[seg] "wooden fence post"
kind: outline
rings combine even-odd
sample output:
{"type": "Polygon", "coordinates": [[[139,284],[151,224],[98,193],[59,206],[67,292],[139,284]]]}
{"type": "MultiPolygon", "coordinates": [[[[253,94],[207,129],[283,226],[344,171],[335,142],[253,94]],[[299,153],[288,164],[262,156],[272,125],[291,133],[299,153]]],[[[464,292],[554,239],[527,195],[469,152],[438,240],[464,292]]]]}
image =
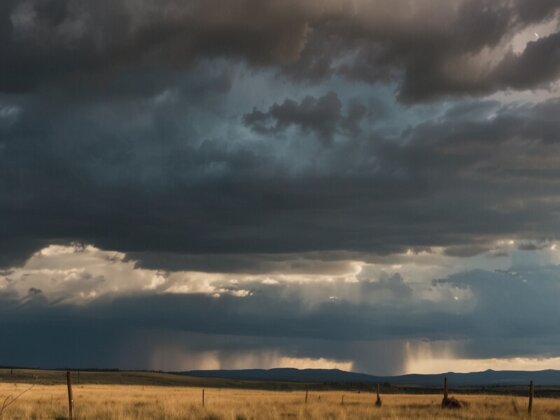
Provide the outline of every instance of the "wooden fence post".
{"type": "Polygon", "coordinates": [[[344,395],[342,395],[341,400],[341,405],[344,405],[344,395]]]}
{"type": "Polygon", "coordinates": [[[69,405],[69,420],[73,420],[73,394],[72,389],[71,374],[68,370],[66,375],[67,377],[68,401],[69,405]]]}
{"type": "Polygon", "coordinates": [[[205,404],[205,389],[202,389],[202,405],[204,408],[205,404]]]}
{"type": "Polygon", "coordinates": [[[382,401],[380,397],[380,386],[381,385],[377,384],[377,395],[376,404],[375,402],[376,407],[381,407],[382,405],[382,401]]]}
{"type": "Polygon", "coordinates": [[[445,377],[444,380],[443,394],[444,394],[442,401],[442,408],[447,409],[458,409],[463,407],[463,405],[460,401],[453,397],[449,397],[448,382],[447,377],[445,377]]]}
{"type": "Polygon", "coordinates": [[[530,381],[529,388],[529,394],[528,413],[530,417],[532,414],[533,401],[534,391],[534,385],[533,381],[530,381]]]}
{"type": "Polygon", "coordinates": [[[306,388],[305,399],[305,404],[307,404],[308,398],[308,391],[306,388]]]}

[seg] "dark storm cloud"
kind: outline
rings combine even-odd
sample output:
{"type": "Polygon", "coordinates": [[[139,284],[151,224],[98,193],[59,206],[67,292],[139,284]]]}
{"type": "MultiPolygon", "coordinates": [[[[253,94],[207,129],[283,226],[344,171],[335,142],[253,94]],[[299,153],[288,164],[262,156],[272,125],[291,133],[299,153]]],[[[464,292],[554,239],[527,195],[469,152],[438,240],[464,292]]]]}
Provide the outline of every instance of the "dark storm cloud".
{"type": "Polygon", "coordinates": [[[553,321],[560,315],[555,301],[559,291],[558,266],[539,268],[532,267],[505,272],[492,272],[477,271],[451,276],[451,283],[460,287],[469,287],[476,297],[477,304],[472,314],[471,323],[476,326],[478,338],[469,343],[466,351],[476,357],[510,357],[517,354],[529,356],[540,353],[550,355],[556,354],[553,347],[560,339],[560,332],[553,321]],[[502,341],[503,345],[496,345],[496,340],[502,341]]]}
{"type": "Polygon", "coordinates": [[[135,262],[137,267],[157,269],[162,267],[162,261],[165,261],[165,269],[172,271],[197,271],[211,273],[235,273],[256,274],[271,273],[294,274],[309,274],[342,275],[352,271],[351,260],[368,260],[368,255],[346,252],[312,252],[304,254],[237,254],[233,253],[227,254],[189,254],[157,252],[133,252],[126,255],[128,259],[135,262]]]}
{"type": "MultiPolygon", "coordinates": [[[[461,74],[464,70],[457,68],[453,70],[454,74],[446,74],[445,63],[441,63],[444,58],[428,55],[417,57],[407,70],[399,95],[402,101],[413,102],[437,98],[439,96],[453,94],[465,94],[480,95],[508,89],[519,90],[546,87],[559,78],[560,74],[560,33],[556,33],[528,43],[526,49],[521,53],[508,52],[494,69],[483,75],[461,74]]],[[[477,73],[474,68],[471,73],[477,73]]]]}
{"type": "Polygon", "coordinates": [[[454,246],[450,246],[445,249],[445,255],[453,257],[469,257],[482,254],[489,251],[489,248],[479,245],[458,245],[454,246]]]}
{"type": "MultiPolygon", "coordinates": [[[[166,348],[195,355],[192,369],[204,352],[219,352],[221,360],[235,361],[251,349],[290,356],[352,360],[358,370],[402,370],[407,340],[455,340],[466,342],[465,357],[557,354],[560,337],[558,326],[558,267],[534,267],[541,249],[559,240],[560,136],[560,99],[536,99],[535,103],[466,98],[461,97],[547,88],[558,81],[560,67],[559,2],[555,0],[429,0],[421,3],[404,0],[159,0],[1,0],[0,5],[0,270],[0,360],[5,364],[153,367],[154,356],[166,348]],[[389,263],[405,252],[429,251],[442,246],[446,257],[502,256],[511,251],[515,272],[466,272],[423,286],[398,274],[369,277],[366,269],[351,283],[341,279],[358,270],[356,261],[389,263]],[[34,254],[32,272],[43,279],[36,284],[17,271],[31,254],[49,245],[77,242],[125,254],[118,279],[84,270],[77,274],[44,272],[45,259],[34,254]],[[130,274],[135,262],[139,278],[174,283],[173,271],[190,270],[203,277],[217,272],[219,298],[207,294],[173,295],[130,274]],[[235,274],[271,275],[270,281],[229,282],[235,274]],[[518,249],[496,246],[496,240],[515,239],[518,249]],[[330,275],[332,282],[307,282],[309,275],[330,275]],[[271,279],[296,274],[301,281],[290,283],[271,279]],[[143,266],[162,271],[141,276],[143,266]],[[36,352],[37,343],[47,343],[48,351],[36,352]],[[417,103],[453,97],[454,102],[417,103]],[[124,292],[113,296],[112,281],[124,292]],[[84,296],[99,296],[75,305],[84,296]],[[542,34],[533,38],[534,24],[542,34]]],[[[100,261],[108,267],[115,262],[109,257],[100,261]]]]}
{"type": "Polygon", "coordinates": [[[482,95],[502,90],[544,87],[557,80],[560,74],[560,64],[558,57],[560,46],[557,33],[528,43],[526,49],[519,54],[504,45],[515,33],[532,24],[557,18],[558,5],[551,2],[535,6],[533,1],[493,2],[478,0],[445,4],[441,2],[424,3],[411,17],[407,8],[398,2],[393,4],[394,8],[402,12],[401,20],[390,13],[381,15],[380,21],[370,22],[367,14],[347,20],[331,20],[317,28],[317,40],[312,37],[309,41],[309,48],[303,51],[301,60],[288,68],[287,73],[300,78],[313,80],[334,73],[350,79],[374,83],[393,81],[399,85],[398,98],[404,102],[420,102],[450,95],[482,95]],[[489,63],[490,59],[500,59],[496,66],[489,63]],[[333,57],[338,57],[342,63],[336,64],[333,57]]]}
{"type": "Polygon", "coordinates": [[[520,244],[519,244],[518,248],[519,250],[530,251],[534,251],[543,249],[546,247],[550,247],[551,245],[545,241],[540,241],[542,242],[524,242],[520,244]]]}
{"type": "Polygon", "coordinates": [[[92,3],[88,1],[29,1],[9,0],[0,10],[3,30],[0,46],[3,54],[11,57],[0,66],[0,89],[9,92],[19,92],[33,90],[49,84],[63,84],[68,88],[87,83],[103,84],[134,66],[150,69],[188,68],[197,58],[210,56],[241,57],[252,63],[273,64],[295,59],[303,46],[309,15],[306,7],[294,2],[262,2],[253,0],[227,1],[140,1],[133,4],[122,1],[103,1],[92,3]]]}
{"type": "Polygon", "coordinates": [[[398,342],[417,340],[453,340],[468,343],[459,356],[470,358],[558,355],[560,336],[557,320],[560,314],[557,302],[560,297],[559,267],[548,266],[496,272],[480,270],[462,273],[435,282],[418,296],[418,284],[405,282],[398,275],[382,277],[380,281],[363,280],[357,283],[264,284],[257,282],[245,285],[253,290],[249,297],[239,298],[225,295],[219,298],[203,295],[135,295],[100,299],[84,304],[50,304],[38,293],[32,293],[22,300],[6,294],[0,296],[1,334],[6,340],[0,351],[4,363],[33,363],[43,366],[60,366],[73,363],[83,366],[102,366],[153,367],[155,344],[174,345],[179,353],[187,356],[200,351],[223,352],[223,357],[240,358],[245,351],[274,351],[294,357],[329,358],[355,361],[357,370],[394,373],[402,370],[406,356],[398,342]],[[396,352],[392,358],[372,359],[371,352],[380,352],[384,345],[396,352]],[[36,341],[48,343],[49,351],[29,353],[22,349],[33,348],[36,341]],[[139,345],[147,352],[124,361],[123,356],[139,345]],[[94,349],[101,351],[98,356],[89,346],[92,336],[97,337],[94,349]],[[189,340],[180,338],[185,334],[196,334],[189,340]],[[49,340],[45,335],[57,331],[49,340]],[[166,334],[174,339],[165,341],[166,334]]]}
{"type": "Polygon", "coordinates": [[[0,243],[0,268],[15,265],[21,265],[28,256],[45,246],[48,242],[30,237],[26,238],[21,238],[13,237],[7,233],[7,229],[3,231],[0,229],[0,235],[3,239],[0,243]]]}
{"type": "Polygon", "coordinates": [[[121,102],[69,108],[60,114],[47,102],[20,103],[22,109],[17,118],[5,127],[0,141],[0,205],[2,243],[9,252],[2,257],[4,266],[45,244],[77,241],[94,244],[102,248],[144,253],[245,254],[290,253],[337,250],[388,253],[439,246],[486,246],[489,242],[506,237],[555,239],[559,228],[556,197],[559,182],[558,99],[536,104],[502,106],[487,102],[460,105],[438,118],[410,127],[394,138],[372,132],[349,136],[319,151],[302,142],[270,140],[265,133],[261,141],[246,142],[237,138],[206,138],[192,116],[196,109],[186,98],[168,104],[140,103],[121,108],[121,102]],[[301,167],[294,176],[292,166],[299,161],[301,167]]]}
{"type": "Polygon", "coordinates": [[[341,101],[334,92],[330,92],[323,96],[318,98],[310,96],[306,97],[299,103],[289,98],[280,104],[274,104],[265,112],[255,109],[243,117],[243,122],[253,130],[261,134],[271,133],[276,134],[284,131],[291,126],[299,127],[304,132],[313,131],[326,141],[330,141],[336,132],[340,130],[346,133],[358,133],[360,130],[359,123],[366,116],[367,108],[359,102],[353,102],[347,111],[347,115],[343,114],[341,101]]]}
{"type": "MultiPolygon", "coordinates": [[[[486,94],[497,91],[511,89],[517,90],[532,89],[547,86],[558,79],[560,75],[560,33],[556,33],[528,43],[526,49],[521,53],[508,52],[494,69],[483,76],[467,77],[461,76],[456,79],[441,74],[442,68],[434,67],[438,60],[434,57],[424,57],[407,72],[400,93],[401,99],[407,101],[415,101],[434,98],[443,94],[457,93],[472,94],[486,94]]],[[[456,69],[457,74],[462,70],[456,69]]]]}
{"type": "Polygon", "coordinates": [[[558,79],[560,72],[560,32],[529,43],[523,53],[518,55],[509,53],[499,65],[495,72],[495,76],[496,83],[503,83],[503,87],[512,87],[516,89],[528,89],[558,79]]]}
{"type": "Polygon", "coordinates": [[[553,20],[560,6],[555,1],[512,0],[496,2],[489,0],[466,0],[455,2],[429,0],[419,7],[407,1],[317,1],[312,3],[291,1],[221,0],[160,1],[144,0],[132,4],[124,1],[8,0],[0,7],[0,52],[7,58],[0,67],[0,90],[7,92],[25,92],[56,84],[71,88],[93,84],[110,93],[106,85],[131,69],[186,70],[199,59],[222,57],[245,61],[258,67],[279,66],[282,73],[305,79],[322,79],[336,74],[367,82],[392,81],[400,85],[400,97],[407,102],[432,99],[442,95],[490,93],[502,89],[524,89],[545,86],[558,78],[558,34],[544,37],[529,44],[524,52],[515,54],[504,49],[515,34],[529,25],[553,20]],[[495,50],[491,54],[504,57],[495,67],[488,70],[488,57],[475,57],[486,49],[495,50]]]}

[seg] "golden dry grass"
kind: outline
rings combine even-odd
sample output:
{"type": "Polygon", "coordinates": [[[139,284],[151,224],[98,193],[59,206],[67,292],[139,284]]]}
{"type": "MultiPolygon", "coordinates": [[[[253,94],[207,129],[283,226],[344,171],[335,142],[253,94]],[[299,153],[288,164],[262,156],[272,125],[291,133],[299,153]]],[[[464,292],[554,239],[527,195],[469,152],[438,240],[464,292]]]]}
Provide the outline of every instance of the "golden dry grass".
{"type": "MultiPolygon", "coordinates": [[[[129,385],[74,385],[75,419],[204,419],[208,420],[275,419],[460,419],[526,419],[526,398],[503,396],[459,395],[459,399],[468,403],[469,407],[458,410],[444,410],[440,409],[441,397],[437,395],[384,395],[382,408],[374,408],[375,395],[368,393],[359,393],[335,391],[310,392],[308,404],[304,404],[305,393],[300,391],[283,392],[227,389],[206,389],[206,407],[201,406],[201,389],[196,388],[129,385]],[[340,404],[344,394],[344,405],[340,404]]],[[[67,417],[67,391],[64,385],[37,385],[5,411],[2,419],[61,419],[67,417]]],[[[536,398],[533,419],[556,419],[560,417],[560,400],[536,398]]],[[[0,397],[2,402],[7,395],[16,395],[30,386],[25,384],[0,383],[0,397]]]]}

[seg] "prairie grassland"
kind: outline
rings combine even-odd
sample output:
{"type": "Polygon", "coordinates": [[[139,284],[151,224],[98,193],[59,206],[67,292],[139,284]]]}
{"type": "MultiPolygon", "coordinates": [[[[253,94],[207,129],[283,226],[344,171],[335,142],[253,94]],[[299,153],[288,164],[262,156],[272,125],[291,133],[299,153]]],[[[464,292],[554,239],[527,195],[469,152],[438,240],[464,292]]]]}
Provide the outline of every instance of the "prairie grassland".
{"type": "MultiPolygon", "coordinates": [[[[232,420],[253,419],[257,420],[280,419],[410,419],[414,418],[439,419],[526,419],[527,398],[491,395],[459,395],[459,399],[468,403],[468,407],[458,410],[444,410],[440,409],[441,397],[437,395],[383,395],[383,408],[374,408],[375,394],[334,391],[309,392],[308,404],[304,403],[305,393],[300,391],[286,392],[222,389],[205,389],[206,404],[203,408],[201,401],[201,388],[128,385],[74,385],[75,408],[74,413],[76,419],[181,419],[232,420]],[[340,404],[344,394],[344,405],[340,404]]],[[[2,419],[62,419],[68,416],[67,393],[64,385],[36,385],[5,411],[2,419]]],[[[533,419],[556,419],[560,417],[560,400],[535,398],[533,419]]],[[[30,386],[26,384],[0,383],[0,405],[9,394],[15,396],[30,386]]]]}

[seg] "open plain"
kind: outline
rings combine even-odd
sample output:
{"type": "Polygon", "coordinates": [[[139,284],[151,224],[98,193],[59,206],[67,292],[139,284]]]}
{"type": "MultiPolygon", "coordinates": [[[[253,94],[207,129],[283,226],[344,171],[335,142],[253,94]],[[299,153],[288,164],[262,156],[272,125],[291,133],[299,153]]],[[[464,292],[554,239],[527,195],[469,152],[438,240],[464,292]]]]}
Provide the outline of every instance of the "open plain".
{"type": "MultiPolygon", "coordinates": [[[[382,394],[383,404],[381,408],[375,407],[375,394],[371,392],[344,390],[311,390],[305,403],[305,389],[284,390],[244,389],[233,388],[216,380],[208,380],[205,387],[200,387],[190,378],[179,378],[179,383],[171,384],[177,375],[142,373],[84,373],[73,376],[74,419],[204,419],[208,420],[277,419],[466,419],[527,419],[527,397],[509,395],[461,394],[456,396],[465,405],[462,409],[446,410],[441,409],[441,394],[382,394]],[[202,400],[202,389],[205,393],[204,406],[202,400]]],[[[19,398],[5,409],[0,419],[68,419],[68,395],[63,372],[42,372],[39,376],[33,371],[22,371],[14,373],[14,382],[3,372],[0,388],[0,406],[10,396],[19,398]]],[[[555,419],[560,417],[560,399],[536,397],[534,402],[533,419],[555,419]]]]}

